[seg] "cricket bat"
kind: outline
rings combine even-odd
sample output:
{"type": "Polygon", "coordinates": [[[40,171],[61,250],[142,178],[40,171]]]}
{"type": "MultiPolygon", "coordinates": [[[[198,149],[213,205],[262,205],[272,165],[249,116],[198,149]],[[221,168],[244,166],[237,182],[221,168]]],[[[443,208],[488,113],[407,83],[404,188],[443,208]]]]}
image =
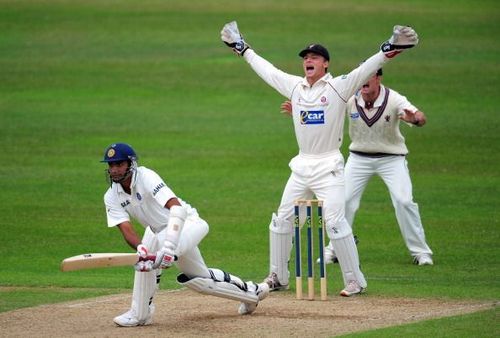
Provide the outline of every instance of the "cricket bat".
{"type": "MultiPolygon", "coordinates": [[[[97,268],[120,266],[131,266],[135,264],[140,260],[136,253],[88,253],[67,258],[62,261],[61,266],[61,271],[65,272],[68,271],[97,268]]],[[[151,256],[146,258],[154,261],[155,257],[151,256]]]]}

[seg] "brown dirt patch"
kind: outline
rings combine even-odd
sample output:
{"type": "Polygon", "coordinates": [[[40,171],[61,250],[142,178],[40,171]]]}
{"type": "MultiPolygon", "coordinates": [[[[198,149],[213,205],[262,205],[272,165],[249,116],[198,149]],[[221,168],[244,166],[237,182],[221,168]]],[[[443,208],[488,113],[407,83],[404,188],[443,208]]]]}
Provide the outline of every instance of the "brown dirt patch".
{"type": "Polygon", "coordinates": [[[330,296],[328,301],[300,301],[295,299],[292,293],[273,293],[259,305],[255,313],[249,316],[241,316],[237,314],[238,302],[198,294],[189,290],[161,291],[155,296],[156,312],[153,325],[144,327],[122,328],[116,327],[111,318],[129,309],[131,294],[108,296],[23,309],[0,313],[1,336],[6,337],[149,337],[159,336],[180,337],[255,337],[299,336],[326,337],[353,332],[385,327],[434,318],[463,314],[496,307],[496,302],[445,301],[441,300],[372,297],[366,295],[350,298],[330,296]]]}

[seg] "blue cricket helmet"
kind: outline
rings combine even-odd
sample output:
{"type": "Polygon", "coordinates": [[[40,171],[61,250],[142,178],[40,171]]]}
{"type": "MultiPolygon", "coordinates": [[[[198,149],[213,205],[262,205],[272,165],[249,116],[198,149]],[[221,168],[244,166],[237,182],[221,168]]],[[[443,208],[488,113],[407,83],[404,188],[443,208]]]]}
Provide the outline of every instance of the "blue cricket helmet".
{"type": "Polygon", "coordinates": [[[104,159],[100,162],[107,162],[105,163],[113,162],[128,161],[135,162],[138,158],[135,152],[131,146],[125,143],[115,143],[107,147],[104,153],[104,159]]]}

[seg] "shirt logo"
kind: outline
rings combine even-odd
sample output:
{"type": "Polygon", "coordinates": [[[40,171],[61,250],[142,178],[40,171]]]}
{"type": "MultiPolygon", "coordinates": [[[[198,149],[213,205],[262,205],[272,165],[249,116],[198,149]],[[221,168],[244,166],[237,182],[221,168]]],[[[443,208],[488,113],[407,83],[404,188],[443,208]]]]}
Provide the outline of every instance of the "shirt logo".
{"type": "Polygon", "coordinates": [[[164,186],[165,188],[165,184],[163,182],[159,184],[154,188],[153,192],[153,196],[155,196],[164,186]]]}
{"type": "Polygon", "coordinates": [[[131,203],[129,202],[131,201],[127,200],[123,202],[122,201],[121,205],[123,208],[127,208],[125,207],[131,203]]]}
{"type": "Polygon", "coordinates": [[[142,195],[141,197],[140,192],[139,194],[137,191],[136,196],[139,201],[142,200],[142,195]]]}
{"type": "Polygon", "coordinates": [[[355,111],[352,111],[350,114],[350,118],[354,120],[354,119],[358,119],[360,116],[359,112],[355,111]]]}
{"type": "Polygon", "coordinates": [[[319,124],[323,124],[325,123],[324,116],[324,111],[320,110],[322,111],[301,111],[300,114],[300,124],[305,125],[319,124]]]}

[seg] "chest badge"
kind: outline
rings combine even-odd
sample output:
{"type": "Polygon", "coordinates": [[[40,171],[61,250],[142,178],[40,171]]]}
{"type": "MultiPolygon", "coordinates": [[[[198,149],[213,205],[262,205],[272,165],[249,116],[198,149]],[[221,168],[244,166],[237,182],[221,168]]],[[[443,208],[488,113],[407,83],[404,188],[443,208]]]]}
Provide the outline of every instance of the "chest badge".
{"type": "Polygon", "coordinates": [[[316,111],[301,111],[300,114],[300,124],[305,125],[310,125],[323,124],[325,123],[324,114],[325,116],[324,111],[320,110],[316,111]]]}

